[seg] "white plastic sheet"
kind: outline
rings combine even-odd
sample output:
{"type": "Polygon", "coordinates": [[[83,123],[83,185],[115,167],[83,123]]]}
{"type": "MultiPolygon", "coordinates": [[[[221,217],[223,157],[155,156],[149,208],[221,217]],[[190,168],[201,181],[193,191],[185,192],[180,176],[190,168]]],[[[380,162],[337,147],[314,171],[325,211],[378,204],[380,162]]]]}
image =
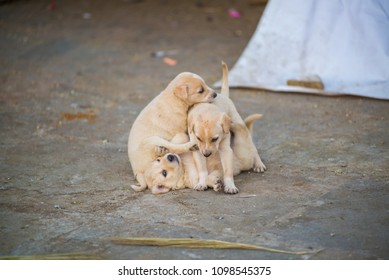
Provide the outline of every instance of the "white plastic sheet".
{"type": "Polygon", "coordinates": [[[230,72],[229,82],[231,87],[245,87],[260,88],[277,91],[321,93],[329,95],[348,94],[385,99],[389,99],[389,0],[272,0],[268,3],[256,30],[243,53],[230,72]],[[319,76],[324,85],[324,90],[311,89],[303,87],[287,86],[287,80],[302,80],[314,76],[319,76]]]}

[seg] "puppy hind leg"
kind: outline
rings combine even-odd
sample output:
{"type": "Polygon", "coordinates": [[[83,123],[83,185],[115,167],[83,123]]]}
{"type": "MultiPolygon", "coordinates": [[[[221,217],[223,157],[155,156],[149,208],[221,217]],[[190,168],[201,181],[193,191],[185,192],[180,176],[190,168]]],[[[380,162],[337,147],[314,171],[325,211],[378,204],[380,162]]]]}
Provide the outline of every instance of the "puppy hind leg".
{"type": "Polygon", "coordinates": [[[235,185],[233,175],[233,152],[230,146],[230,140],[228,135],[228,138],[224,140],[219,148],[219,152],[221,161],[223,167],[224,181],[224,191],[227,193],[231,194],[235,194],[239,192],[238,188],[235,185]]]}
{"type": "Polygon", "coordinates": [[[262,161],[259,155],[257,154],[256,153],[254,160],[254,164],[253,171],[257,173],[260,173],[265,171],[266,169],[266,167],[262,161]]]}

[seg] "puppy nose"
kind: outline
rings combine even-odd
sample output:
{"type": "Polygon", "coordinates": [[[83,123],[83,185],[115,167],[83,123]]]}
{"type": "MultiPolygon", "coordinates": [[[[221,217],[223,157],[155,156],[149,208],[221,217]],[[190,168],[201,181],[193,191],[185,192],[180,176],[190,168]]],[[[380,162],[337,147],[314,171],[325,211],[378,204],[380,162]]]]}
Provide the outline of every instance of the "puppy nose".
{"type": "Polygon", "coordinates": [[[212,97],[215,98],[217,97],[217,93],[215,92],[213,92],[212,97]]]}
{"type": "Polygon", "coordinates": [[[171,154],[170,153],[167,157],[168,161],[170,162],[177,161],[177,157],[175,155],[171,154]]]}
{"type": "Polygon", "coordinates": [[[206,157],[208,157],[213,153],[210,151],[206,151],[202,154],[206,157]]]}

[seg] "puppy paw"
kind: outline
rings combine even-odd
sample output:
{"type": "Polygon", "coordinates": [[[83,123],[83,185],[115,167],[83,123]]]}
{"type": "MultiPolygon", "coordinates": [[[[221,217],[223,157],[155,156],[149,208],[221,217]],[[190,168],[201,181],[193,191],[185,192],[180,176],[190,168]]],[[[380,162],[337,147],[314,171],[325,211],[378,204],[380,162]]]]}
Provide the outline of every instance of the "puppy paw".
{"type": "Polygon", "coordinates": [[[146,186],[132,185],[131,186],[131,187],[134,191],[139,192],[143,191],[148,187],[146,186]]]}
{"type": "Polygon", "coordinates": [[[197,144],[194,144],[189,150],[192,152],[200,150],[199,149],[199,148],[197,144]]]}
{"type": "Polygon", "coordinates": [[[257,173],[260,173],[265,171],[266,170],[266,166],[261,162],[258,166],[254,166],[253,171],[257,173]]]}
{"type": "Polygon", "coordinates": [[[155,146],[155,152],[157,156],[162,156],[167,153],[168,153],[169,150],[166,148],[162,146],[155,146]]]}
{"type": "Polygon", "coordinates": [[[265,171],[266,169],[266,167],[260,158],[259,157],[255,159],[254,164],[253,171],[257,173],[260,173],[265,171]]]}
{"type": "Polygon", "coordinates": [[[198,191],[203,191],[207,189],[208,187],[206,184],[202,184],[200,183],[198,184],[193,188],[198,191]]]}
{"type": "Polygon", "coordinates": [[[226,185],[224,189],[224,192],[230,194],[235,194],[239,192],[238,188],[234,185],[226,185]]]}
{"type": "Polygon", "coordinates": [[[224,185],[223,186],[223,181],[221,180],[217,180],[213,186],[214,191],[217,192],[221,191],[224,185]]]}

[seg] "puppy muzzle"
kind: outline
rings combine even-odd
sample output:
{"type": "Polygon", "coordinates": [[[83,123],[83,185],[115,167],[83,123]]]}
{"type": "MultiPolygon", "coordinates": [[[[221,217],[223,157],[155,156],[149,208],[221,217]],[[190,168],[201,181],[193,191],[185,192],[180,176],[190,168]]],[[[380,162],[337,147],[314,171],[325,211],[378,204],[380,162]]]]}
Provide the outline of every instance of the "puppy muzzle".
{"type": "Polygon", "coordinates": [[[207,150],[201,153],[206,157],[207,157],[211,156],[212,152],[207,150]]]}
{"type": "Polygon", "coordinates": [[[214,100],[218,95],[216,92],[211,89],[210,90],[211,92],[208,97],[207,102],[212,103],[214,100]]]}

